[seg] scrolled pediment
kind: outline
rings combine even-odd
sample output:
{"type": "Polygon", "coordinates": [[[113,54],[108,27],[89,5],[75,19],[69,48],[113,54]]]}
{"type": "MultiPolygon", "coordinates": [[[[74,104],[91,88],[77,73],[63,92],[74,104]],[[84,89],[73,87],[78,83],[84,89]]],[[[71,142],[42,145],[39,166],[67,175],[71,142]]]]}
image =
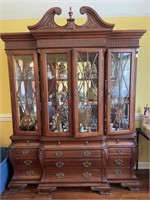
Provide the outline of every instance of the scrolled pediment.
{"type": "Polygon", "coordinates": [[[85,14],[87,15],[87,19],[85,23],[85,24],[78,26],[80,25],[75,24],[75,20],[76,19],[72,18],[73,13],[70,7],[70,10],[68,14],[69,14],[69,18],[66,21],[68,22],[63,26],[59,26],[55,21],[55,15],[60,15],[62,12],[61,8],[57,7],[54,7],[48,10],[41,19],[38,23],[32,26],[28,26],[28,29],[32,32],[40,31],[40,32],[44,31],[67,30],[79,30],[87,29],[106,30],[112,30],[114,26],[114,24],[111,24],[107,23],[103,20],[101,18],[94,9],[91,8],[86,6],[84,6],[80,8],[80,12],[83,16],[85,14]]]}
{"type": "Polygon", "coordinates": [[[80,12],[82,15],[85,14],[87,15],[87,20],[85,24],[81,26],[88,28],[106,29],[113,29],[114,25],[115,24],[110,24],[105,22],[97,13],[95,10],[89,7],[85,6],[84,6],[80,8],[80,12]]]}
{"type": "Polygon", "coordinates": [[[62,11],[59,7],[55,7],[50,9],[44,14],[44,15],[38,23],[32,26],[28,26],[28,28],[30,31],[41,30],[49,30],[58,28],[60,27],[56,24],[54,19],[55,15],[59,15],[63,12],[62,11]]]}

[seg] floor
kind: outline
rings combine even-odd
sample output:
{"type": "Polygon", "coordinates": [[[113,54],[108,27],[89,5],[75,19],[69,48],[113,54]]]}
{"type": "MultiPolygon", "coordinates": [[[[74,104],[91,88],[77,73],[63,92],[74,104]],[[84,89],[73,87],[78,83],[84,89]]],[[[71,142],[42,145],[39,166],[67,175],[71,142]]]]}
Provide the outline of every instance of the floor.
{"type": "Polygon", "coordinates": [[[73,199],[80,200],[90,200],[88,199],[95,200],[99,199],[102,200],[150,200],[150,189],[149,182],[150,184],[149,170],[141,170],[141,169],[136,172],[137,176],[140,181],[141,185],[139,191],[130,192],[127,188],[123,188],[118,184],[112,184],[111,187],[111,191],[110,195],[101,195],[97,192],[93,192],[88,189],[90,188],[60,188],[56,191],[51,194],[47,195],[41,195],[37,194],[36,186],[34,185],[30,185],[25,189],[16,193],[17,192],[10,192],[7,188],[6,190],[3,194],[1,198],[1,199],[6,200],[12,200],[16,199],[21,200],[48,200],[52,199],[63,200],[75,200],[73,199]]]}

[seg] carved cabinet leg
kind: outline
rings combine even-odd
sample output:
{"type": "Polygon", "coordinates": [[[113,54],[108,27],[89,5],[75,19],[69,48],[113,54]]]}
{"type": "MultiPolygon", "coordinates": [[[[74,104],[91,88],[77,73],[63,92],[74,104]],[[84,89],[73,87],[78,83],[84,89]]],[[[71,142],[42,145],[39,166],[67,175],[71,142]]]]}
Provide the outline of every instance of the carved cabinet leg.
{"type": "Polygon", "coordinates": [[[44,185],[46,186],[43,185],[39,185],[37,189],[40,195],[41,194],[48,194],[57,190],[57,187],[49,186],[44,185]]]}
{"type": "Polygon", "coordinates": [[[132,191],[138,191],[140,186],[140,183],[138,182],[133,182],[129,183],[121,183],[122,188],[123,187],[127,187],[132,191]]]}
{"type": "Polygon", "coordinates": [[[109,184],[105,183],[107,184],[101,184],[98,186],[92,186],[91,189],[93,191],[97,191],[102,195],[107,195],[108,194],[109,196],[110,192],[111,188],[110,188],[109,184]]]}
{"type": "Polygon", "coordinates": [[[12,191],[17,192],[15,191],[20,191],[26,188],[27,186],[27,184],[25,183],[15,183],[11,181],[8,186],[9,190],[12,191]]]}

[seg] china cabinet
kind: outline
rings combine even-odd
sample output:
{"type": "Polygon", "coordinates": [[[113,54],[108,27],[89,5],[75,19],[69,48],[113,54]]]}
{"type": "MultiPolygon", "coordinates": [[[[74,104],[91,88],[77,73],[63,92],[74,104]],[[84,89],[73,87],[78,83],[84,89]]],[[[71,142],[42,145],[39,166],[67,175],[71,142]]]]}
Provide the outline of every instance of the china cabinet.
{"type": "Polygon", "coordinates": [[[61,9],[57,7],[49,9],[38,23],[32,26],[28,26],[29,32],[25,33],[4,33],[0,36],[5,43],[5,48],[8,60],[13,123],[13,134],[11,137],[12,142],[10,146],[10,158],[15,171],[13,177],[8,187],[13,190],[18,190],[30,184],[38,184],[37,189],[39,193],[46,193],[54,191],[59,187],[88,187],[103,194],[109,194],[110,190],[110,183],[120,183],[123,187],[127,187],[131,190],[138,190],[140,184],[137,179],[134,172],[134,167],[137,156],[134,128],[136,71],[136,55],[139,44],[139,40],[146,30],[113,30],[114,24],[110,24],[103,21],[100,17],[92,8],[84,6],[80,10],[80,14],[86,14],[87,20],[83,25],[77,25],[73,17],[73,13],[70,8],[69,14],[69,18],[64,26],[59,26],[55,21],[55,15],[61,15],[61,9]]]}

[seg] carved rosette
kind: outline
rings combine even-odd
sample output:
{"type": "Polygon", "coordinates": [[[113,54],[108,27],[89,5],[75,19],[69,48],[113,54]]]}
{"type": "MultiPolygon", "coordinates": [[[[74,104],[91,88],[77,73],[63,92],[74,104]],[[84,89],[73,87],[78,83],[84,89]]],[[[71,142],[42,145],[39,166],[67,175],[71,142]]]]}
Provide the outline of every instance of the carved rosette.
{"type": "Polygon", "coordinates": [[[95,22],[91,16],[88,16],[88,22],[87,22],[85,26],[84,24],[85,27],[90,28],[99,28],[98,24],[95,22]]]}
{"type": "Polygon", "coordinates": [[[41,150],[38,151],[39,159],[40,160],[42,160],[43,156],[43,151],[41,150]]]}
{"type": "Polygon", "coordinates": [[[44,154],[43,150],[39,149],[38,152],[38,156],[40,164],[42,167],[43,169],[44,165],[44,154]]]}

